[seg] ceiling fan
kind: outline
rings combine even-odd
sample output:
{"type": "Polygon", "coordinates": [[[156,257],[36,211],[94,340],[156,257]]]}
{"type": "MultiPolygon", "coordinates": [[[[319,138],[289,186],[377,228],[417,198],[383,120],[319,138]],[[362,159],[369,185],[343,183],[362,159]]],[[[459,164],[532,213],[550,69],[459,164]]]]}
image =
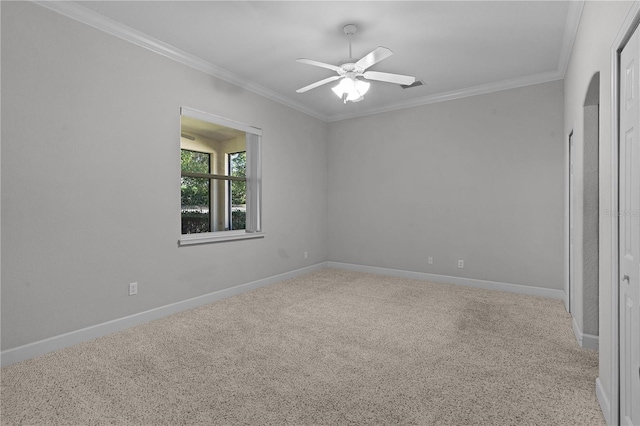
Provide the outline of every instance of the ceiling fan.
{"type": "MultiPolygon", "coordinates": [[[[297,59],[297,62],[328,69],[335,71],[338,75],[326,78],[297,90],[296,93],[303,93],[320,86],[337,80],[341,80],[338,85],[332,88],[335,94],[342,99],[345,104],[347,101],[358,102],[362,100],[364,94],[368,91],[370,83],[362,80],[361,78],[368,80],[387,82],[403,85],[412,85],[415,81],[415,77],[397,74],[374,71],[365,71],[370,67],[393,54],[390,49],[380,46],[356,62],[350,62],[337,66],[308,59],[297,59]]],[[[356,33],[357,29],[356,25],[349,24],[342,29],[349,39],[349,58],[352,58],[351,49],[351,37],[356,33]]]]}

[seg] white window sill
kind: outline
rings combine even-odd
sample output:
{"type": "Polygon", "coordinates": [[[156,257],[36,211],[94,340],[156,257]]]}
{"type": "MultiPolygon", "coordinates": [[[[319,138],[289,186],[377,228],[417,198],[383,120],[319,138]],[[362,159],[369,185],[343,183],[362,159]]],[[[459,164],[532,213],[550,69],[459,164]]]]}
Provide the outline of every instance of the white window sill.
{"type": "Polygon", "coordinates": [[[191,234],[182,234],[178,242],[179,246],[183,246],[199,244],[224,242],[227,241],[251,239],[264,238],[265,234],[261,232],[248,233],[241,230],[239,231],[226,231],[191,234]]]}

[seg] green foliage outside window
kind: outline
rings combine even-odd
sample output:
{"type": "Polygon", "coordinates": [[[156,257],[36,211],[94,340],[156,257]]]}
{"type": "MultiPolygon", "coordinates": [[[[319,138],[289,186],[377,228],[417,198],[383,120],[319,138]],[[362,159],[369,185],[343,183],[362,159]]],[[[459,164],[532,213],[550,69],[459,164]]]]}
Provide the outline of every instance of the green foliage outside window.
{"type": "MultiPolygon", "coordinates": [[[[208,206],[210,202],[210,180],[205,178],[181,177],[181,202],[183,206],[208,206]]],[[[186,172],[205,173],[210,173],[210,154],[186,150],[181,150],[181,170],[186,172]]]]}
{"type": "MultiPolygon", "coordinates": [[[[235,209],[232,207],[235,206],[246,205],[246,181],[231,181],[231,202],[232,206],[231,219],[231,229],[246,229],[246,212],[241,210],[235,209]]],[[[246,152],[240,152],[236,153],[230,154],[230,175],[238,177],[246,177],[246,152]]]]}
{"type": "MultiPolygon", "coordinates": [[[[230,154],[231,176],[242,177],[246,177],[246,152],[240,152],[238,153],[230,154]]],[[[242,205],[246,204],[246,181],[232,181],[231,183],[232,205],[242,205]]]]}

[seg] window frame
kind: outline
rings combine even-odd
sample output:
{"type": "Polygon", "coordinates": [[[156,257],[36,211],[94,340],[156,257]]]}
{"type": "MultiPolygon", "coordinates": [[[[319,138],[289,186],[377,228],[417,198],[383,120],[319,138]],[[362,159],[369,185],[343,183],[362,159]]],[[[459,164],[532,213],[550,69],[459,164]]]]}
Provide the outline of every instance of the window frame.
{"type": "MultiPolygon", "coordinates": [[[[187,234],[182,234],[182,227],[180,226],[178,245],[182,246],[247,239],[263,238],[265,235],[262,229],[261,212],[262,197],[261,190],[261,160],[262,130],[258,128],[211,114],[185,107],[180,107],[180,117],[185,116],[242,131],[246,133],[246,176],[240,180],[246,181],[247,185],[246,230],[229,230],[187,234]]],[[[204,174],[194,177],[202,177],[210,179],[214,177],[223,178],[229,182],[236,179],[229,176],[204,174]]],[[[197,175],[201,174],[182,171],[180,166],[180,177],[187,175],[197,175]]]]}

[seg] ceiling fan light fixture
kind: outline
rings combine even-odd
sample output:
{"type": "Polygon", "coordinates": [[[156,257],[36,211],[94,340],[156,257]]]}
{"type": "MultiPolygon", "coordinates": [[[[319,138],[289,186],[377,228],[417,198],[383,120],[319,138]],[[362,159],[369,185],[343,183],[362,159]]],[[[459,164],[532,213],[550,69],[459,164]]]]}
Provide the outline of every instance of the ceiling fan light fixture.
{"type": "Polygon", "coordinates": [[[360,80],[357,80],[356,78],[355,87],[362,97],[365,93],[366,94],[370,87],[370,83],[360,80]]]}
{"type": "Polygon", "coordinates": [[[370,83],[347,76],[340,81],[339,84],[332,88],[333,92],[346,103],[347,101],[354,102],[358,102],[362,100],[364,95],[369,89],[370,83]]]}
{"type": "Polygon", "coordinates": [[[352,81],[348,78],[342,78],[337,85],[332,88],[332,90],[339,98],[343,98],[343,94],[350,92],[351,89],[353,85],[352,81]]]}

